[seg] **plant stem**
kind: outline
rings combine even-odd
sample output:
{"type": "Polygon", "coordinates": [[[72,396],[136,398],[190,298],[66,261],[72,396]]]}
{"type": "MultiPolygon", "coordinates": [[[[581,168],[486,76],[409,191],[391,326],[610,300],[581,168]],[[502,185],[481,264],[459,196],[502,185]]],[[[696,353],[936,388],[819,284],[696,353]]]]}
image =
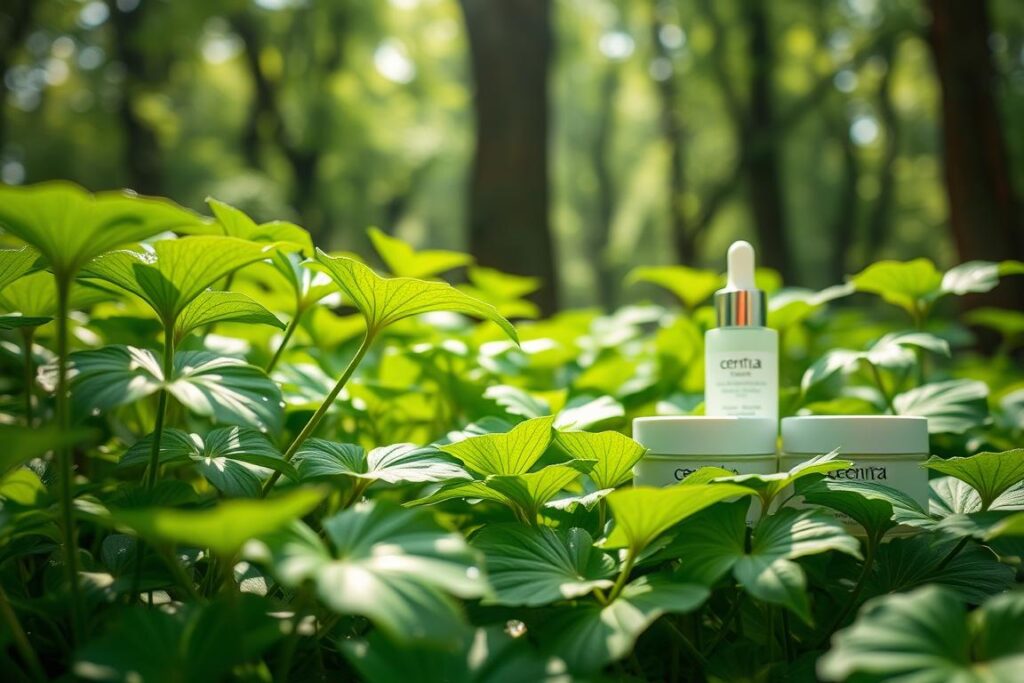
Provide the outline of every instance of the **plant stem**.
{"type": "Polygon", "coordinates": [[[615,600],[620,594],[624,586],[635,563],[636,553],[631,547],[627,551],[626,558],[622,568],[613,586],[609,595],[609,601],[615,600]]]}
{"type": "Polygon", "coordinates": [[[31,673],[33,678],[38,681],[47,681],[47,676],[14,610],[10,603],[6,593],[0,584],[0,614],[12,636],[18,651],[31,673]]]}
{"type": "Polygon", "coordinates": [[[669,619],[667,618],[662,620],[666,625],[670,631],[679,641],[692,658],[703,668],[707,666],[708,662],[704,655],[699,651],[685,634],[669,619]]]}
{"type": "Polygon", "coordinates": [[[303,591],[297,599],[292,621],[292,627],[283,645],[283,653],[281,661],[278,663],[273,680],[283,682],[287,681],[292,667],[292,663],[299,639],[300,626],[305,608],[309,601],[308,591],[303,591]]]}
{"type": "Polygon", "coordinates": [[[165,548],[161,548],[158,552],[176,580],[185,591],[191,599],[197,602],[204,602],[204,599],[200,595],[196,589],[194,581],[184,570],[181,564],[171,551],[165,548]]]}
{"type": "Polygon", "coordinates": [[[839,628],[855,607],[869,575],[873,567],[876,551],[881,539],[877,533],[867,537],[865,544],[865,556],[863,566],[853,589],[847,599],[846,603],[838,613],[815,646],[815,650],[823,647],[834,632],[839,628]]]}
{"type": "Polygon", "coordinates": [[[35,370],[32,350],[35,328],[33,327],[22,328],[24,368],[25,423],[27,427],[31,428],[34,420],[33,397],[33,390],[35,382],[35,370]]]}
{"type": "MultiPolygon", "coordinates": [[[[78,576],[77,536],[73,511],[73,474],[72,451],[69,445],[60,445],[56,452],[59,487],[59,503],[65,576],[69,586],[72,635],[72,644],[78,644],[83,627],[81,600],[78,576]]],[[[56,340],[57,354],[57,374],[55,410],[58,429],[63,435],[69,432],[71,422],[68,379],[68,312],[71,277],[62,273],[55,273],[57,292],[56,340]]]]}
{"type": "Polygon", "coordinates": [[[287,346],[290,340],[297,328],[304,311],[299,309],[287,325],[280,343],[274,353],[270,361],[264,371],[269,375],[275,367],[287,346]]]}
{"type": "Polygon", "coordinates": [[[163,363],[163,377],[164,387],[159,391],[158,404],[150,454],[150,462],[145,474],[146,486],[147,490],[152,490],[157,481],[160,464],[160,450],[161,440],[167,408],[169,390],[167,386],[171,380],[173,372],[174,346],[173,333],[174,325],[165,323],[165,337],[163,363]]]}
{"type": "Polygon", "coordinates": [[[870,367],[874,380],[878,387],[886,403],[886,407],[890,413],[895,414],[895,410],[892,398],[886,388],[882,377],[876,365],[866,360],[867,365],[870,367]]]}
{"type": "Polygon", "coordinates": [[[708,653],[713,653],[716,649],[726,637],[733,622],[739,614],[743,596],[743,592],[738,592],[735,600],[732,604],[729,611],[723,620],[719,632],[707,649],[708,653]]]}
{"type": "MultiPolygon", "coordinates": [[[[327,413],[329,409],[369,349],[374,339],[376,331],[368,328],[355,354],[342,374],[338,381],[318,409],[291,443],[283,455],[284,461],[290,461],[301,446],[310,436],[327,413]]],[[[273,487],[281,476],[281,472],[274,472],[264,486],[260,497],[265,497],[273,487]]]]}

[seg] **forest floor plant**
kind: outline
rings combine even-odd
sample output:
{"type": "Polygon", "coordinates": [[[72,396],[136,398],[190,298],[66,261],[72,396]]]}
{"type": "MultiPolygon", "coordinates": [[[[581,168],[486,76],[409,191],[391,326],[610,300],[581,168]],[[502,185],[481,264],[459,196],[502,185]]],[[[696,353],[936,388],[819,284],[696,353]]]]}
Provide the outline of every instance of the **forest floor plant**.
{"type": "Polygon", "coordinates": [[[628,280],[663,287],[683,303],[634,305],[615,312],[567,311],[541,321],[527,298],[540,282],[480,267],[459,251],[420,251],[376,229],[369,233],[387,277],[356,257],[319,251],[300,227],[284,222],[257,223],[236,208],[211,198],[209,219],[162,200],[56,184],[0,189],[0,488],[0,667],[4,680],[300,680],[435,681],[506,680],[1018,680],[1024,659],[1022,561],[1024,546],[1024,371],[1014,359],[1023,341],[1016,311],[985,309],[957,319],[955,297],[987,291],[1024,270],[1019,262],[971,262],[941,273],[930,261],[881,262],[823,292],[787,289],[766,271],[759,285],[773,293],[769,323],[781,332],[782,414],[897,414],[929,417],[931,502],[926,510],[894,488],[829,476],[852,465],[840,452],[822,454],[777,475],[743,475],[702,467],[674,487],[631,486],[632,469],[646,451],[623,433],[634,416],[699,413],[708,298],[721,283],[720,274],[681,267],[639,268],[628,280]],[[995,358],[979,354],[964,320],[1003,336],[995,358]],[[453,286],[439,278],[464,267],[469,281],[453,286]],[[863,294],[875,295],[907,314],[895,316],[863,294]],[[756,502],[761,515],[748,525],[748,508],[756,502]]]}

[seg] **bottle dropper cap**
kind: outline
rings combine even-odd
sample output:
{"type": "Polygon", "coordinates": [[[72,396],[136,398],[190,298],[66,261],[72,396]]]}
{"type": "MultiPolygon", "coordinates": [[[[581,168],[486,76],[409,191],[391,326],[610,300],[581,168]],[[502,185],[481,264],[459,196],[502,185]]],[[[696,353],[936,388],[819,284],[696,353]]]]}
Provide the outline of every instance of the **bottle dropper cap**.
{"type": "Polygon", "coordinates": [[[714,299],[718,326],[723,327],[748,326],[765,326],[767,309],[765,292],[757,288],[755,281],[755,253],[751,244],[745,241],[736,241],[729,248],[727,258],[727,282],[725,287],[716,293],[714,299]]]}

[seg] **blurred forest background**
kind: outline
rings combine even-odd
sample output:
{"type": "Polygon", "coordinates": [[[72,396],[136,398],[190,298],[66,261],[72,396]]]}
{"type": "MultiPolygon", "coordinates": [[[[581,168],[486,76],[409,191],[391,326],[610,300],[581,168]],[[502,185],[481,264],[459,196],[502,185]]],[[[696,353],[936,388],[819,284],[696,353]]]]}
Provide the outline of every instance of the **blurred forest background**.
{"type": "MultiPolygon", "coordinates": [[[[125,186],[201,209],[207,194],[237,205],[261,220],[286,217],[306,226],[324,247],[366,251],[365,228],[372,224],[422,247],[469,249],[481,263],[559,283],[542,294],[543,307],[622,303],[651,292],[621,282],[636,264],[676,263],[721,268],[729,241],[747,237],[790,284],[824,287],[880,258],[930,257],[943,266],[970,259],[1024,258],[1024,3],[1019,0],[83,0],[4,0],[0,5],[0,69],[6,94],[0,112],[0,178],[10,185],[66,177],[93,189],[125,186]]],[[[1005,286],[1001,295],[1020,305],[1024,294],[1005,286]]]]}

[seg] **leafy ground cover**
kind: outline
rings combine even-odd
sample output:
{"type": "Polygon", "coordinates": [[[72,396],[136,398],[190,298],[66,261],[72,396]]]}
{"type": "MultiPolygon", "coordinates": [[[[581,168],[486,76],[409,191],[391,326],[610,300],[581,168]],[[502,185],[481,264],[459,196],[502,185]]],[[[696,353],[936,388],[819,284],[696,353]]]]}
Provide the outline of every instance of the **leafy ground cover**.
{"type": "Polygon", "coordinates": [[[930,261],[882,262],[821,293],[784,287],[770,271],[758,275],[772,295],[771,323],[782,337],[782,413],[924,415],[932,431],[931,504],[926,511],[891,487],[827,478],[849,464],[831,452],[777,475],[739,477],[708,468],[665,490],[630,486],[631,470],[645,449],[624,435],[633,416],[700,412],[704,331],[712,322],[707,300],[722,280],[718,274],[679,267],[638,269],[629,281],[676,295],[673,304],[631,306],[615,312],[567,311],[540,321],[527,297],[540,283],[474,265],[465,253],[416,250],[380,231],[371,231],[376,269],[355,255],[317,251],[302,228],[285,222],[260,223],[214,199],[207,218],[160,200],[55,185],[0,189],[0,320],[3,373],[0,388],[0,664],[6,680],[78,679],[124,681],[274,680],[465,681],[578,680],[1018,680],[1024,664],[1024,593],[1019,586],[1024,545],[1024,373],[1014,358],[1024,340],[1024,313],[979,308],[959,319],[956,297],[986,291],[1024,270],[1020,262],[967,263],[942,273],[930,261]],[[972,331],[983,329],[1000,339],[994,354],[978,354],[972,331]],[[764,512],[752,527],[744,519],[754,499],[764,512]],[[794,488],[809,506],[785,506],[794,488]]]}

